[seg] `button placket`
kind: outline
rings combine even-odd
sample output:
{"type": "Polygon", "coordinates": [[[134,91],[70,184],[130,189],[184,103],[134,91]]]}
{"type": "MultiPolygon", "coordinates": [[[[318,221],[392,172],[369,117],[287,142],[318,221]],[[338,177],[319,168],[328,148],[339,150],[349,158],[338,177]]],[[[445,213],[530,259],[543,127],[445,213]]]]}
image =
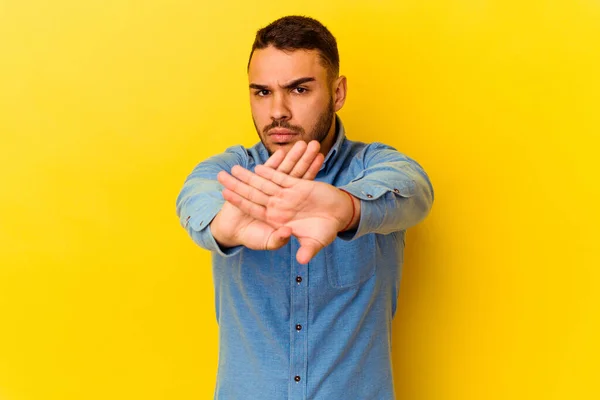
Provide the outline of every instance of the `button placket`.
{"type": "Polygon", "coordinates": [[[290,330],[290,384],[288,398],[290,400],[306,400],[307,388],[306,390],[307,381],[305,377],[307,369],[308,346],[305,326],[306,327],[308,316],[308,265],[301,265],[296,260],[295,255],[299,248],[299,244],[295,238],[291,247],[292,252],[291,256],[291,291],[290,330]]]}

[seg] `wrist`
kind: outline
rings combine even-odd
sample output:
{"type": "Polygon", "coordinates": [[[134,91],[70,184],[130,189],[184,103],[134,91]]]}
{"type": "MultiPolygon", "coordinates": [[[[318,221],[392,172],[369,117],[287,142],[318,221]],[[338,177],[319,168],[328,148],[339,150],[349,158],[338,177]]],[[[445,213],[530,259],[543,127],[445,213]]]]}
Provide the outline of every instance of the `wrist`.
{"type": "Polygon", "coordinates": [[[228,248],[234,247],[238,245],[235,237],[230,237],[231,235],[225,234],[221,228],[223,222],[222,217],[222,211],[219,211],[209,226],[212,235],[215,240],[221,247],[228,248]]]}
{"type": "Polygon", "coordinates": [[[346,201],[347,207],[343,207],[340,209],[344,210],[344,217],[342,218],[343,224],[339,232],[343,232],[353,230],[357,228],[360,217],[360,200],[356,198],[350,193],[343,189],[338,189],[345,194],[343,195],[347,198],[346,201]]]}

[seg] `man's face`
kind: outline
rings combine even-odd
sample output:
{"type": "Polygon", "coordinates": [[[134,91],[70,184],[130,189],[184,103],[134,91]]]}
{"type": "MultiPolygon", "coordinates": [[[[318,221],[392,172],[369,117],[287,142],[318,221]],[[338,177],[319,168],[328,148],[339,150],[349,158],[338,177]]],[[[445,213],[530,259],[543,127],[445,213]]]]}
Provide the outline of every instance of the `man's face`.
{"type": "Polygon", "coordinates": [[[321,63],[317,50],[282,51],[270,46],[264,49],[254,50],[249,66],[250,102],[254,124],[261,140],[271,154],[281,147],[288,151],[296,141],[303,140],[307,142],[314,140],[331,142],[334,131],[334,117],[337,107],[333,99],[332,88],[328,79],[327,70],[321,63]]]}

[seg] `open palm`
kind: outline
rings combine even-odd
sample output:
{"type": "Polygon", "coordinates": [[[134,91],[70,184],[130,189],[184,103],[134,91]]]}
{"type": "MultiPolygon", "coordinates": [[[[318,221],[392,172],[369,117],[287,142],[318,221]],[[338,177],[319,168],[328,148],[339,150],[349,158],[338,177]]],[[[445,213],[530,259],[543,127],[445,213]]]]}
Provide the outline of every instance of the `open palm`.
{"type": "Polygon", "coordinates": [[[227,201],[223,205],[221,210],[214,220],[215,224],[222,227],[220,231],[221,236],[225,238],[233,238],[232,243],[222,239],[220,243],[226,247],[232,247],[239,244],[251,249],[258,250],[267,250],[276,249],[284,245],[289,241],[291,234],[291,229],[284,227],[277,229],[267,223],[257,219],[247,214],[227,201]]]}
{"type": "MultiPolygon", "coordinates": [[[[218,242],[225,247],[240,245],[256,250],[273,250],[281,247],[289,241],[293,230],[286,226],[270,224],[247,213],[226,200],[223,206],[211,224],[211,229],[218,242]]],[[[324,156],[319,153],[320,145],[317,141],[313,141],[308,144],[299,140],[287,154],[282,150],[276,151],[263,166],[275,168],[281,173],[306,180],[311,180],[315,178],[324,160],[324,156]]],[[[221,172],[220,177],[224,174],[230,176],[225,172],[221,172]]]]}
{"type": "Polygon", "coordinates": [[[348,209],[351,205],[346,195],[333,186],[322,182],[298,179],[266,166],[258,166],[254,173],[236,165],[232,170],[232,175],[221,173],[218,180],[226,187],[222,194],[226,200],[245,213],[277,230],[289,228],[292,234],[297,237],[301,245],[297,258],[300,263],[307,263],[315,254],[334,240],[341,228],[346,225],[348,218],[348,209]]]}

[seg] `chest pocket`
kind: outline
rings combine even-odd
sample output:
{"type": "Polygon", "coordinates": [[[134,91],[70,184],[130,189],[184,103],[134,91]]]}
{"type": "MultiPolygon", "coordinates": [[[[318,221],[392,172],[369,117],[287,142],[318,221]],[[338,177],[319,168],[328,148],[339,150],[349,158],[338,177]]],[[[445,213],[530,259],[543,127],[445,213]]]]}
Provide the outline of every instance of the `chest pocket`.
{"type": "Polygon", "coordinates": [[[324,249],[326,254],[326,266],[328,278],[330,285],[335,288],[346,288],[358,285],[364,282],[370,278],[375,274],[376,266],[375,264],[377,248],[375,238],[373,234],[368,234],[351,241],[345,241],[338,238],[332,243],[324,249]]]}

